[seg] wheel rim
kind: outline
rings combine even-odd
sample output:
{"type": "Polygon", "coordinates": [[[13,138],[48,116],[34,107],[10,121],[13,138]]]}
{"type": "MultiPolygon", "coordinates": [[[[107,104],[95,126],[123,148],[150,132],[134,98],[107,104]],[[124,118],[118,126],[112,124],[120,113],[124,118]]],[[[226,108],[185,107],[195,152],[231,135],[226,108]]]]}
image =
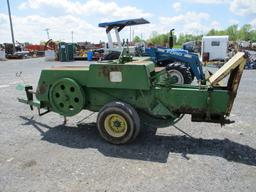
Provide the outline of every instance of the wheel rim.
{"type": "Polygon", "coordinates": [[[175,83],[180,84],[184,84],[184,78],[181,72],[176,70],[169,70],[168,73],[169,74],[171,78],[175,80],[175,83]]]}
{"type": "Polygon", "coordinates": [[[115,137],[122,137],[126,134],[128,126],[127,127],[127,122],[124,117],[118,114],[111,114],[107,116],[104,121],[104,126],[106,131],[110,136],[115,137]]]}
{"type": "Polygon", "coordinates": [[[50,93],[50,102],[52,107],[54,111],[62,115],[67,116],[72,116],[77,114],[83,109],[84,103],[84,94],[82,90],[78,84],[73,80],[68,78],[67,78],[57,81],[52,87],[50,93]]]}

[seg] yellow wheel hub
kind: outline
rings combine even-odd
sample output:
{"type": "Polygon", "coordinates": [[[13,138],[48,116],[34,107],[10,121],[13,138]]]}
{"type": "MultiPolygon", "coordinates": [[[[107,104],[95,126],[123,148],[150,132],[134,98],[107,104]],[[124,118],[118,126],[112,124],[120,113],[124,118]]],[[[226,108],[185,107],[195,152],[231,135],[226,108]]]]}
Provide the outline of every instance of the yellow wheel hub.
{"type": "Polygon", "coordinates": [[[105,118],[104,125],[105,128],[107,133],[113,137],[121,137],[125,135],[127,131],[127,123],[125,119],[125,118],[118,114],[110,114],[105,118]]]}

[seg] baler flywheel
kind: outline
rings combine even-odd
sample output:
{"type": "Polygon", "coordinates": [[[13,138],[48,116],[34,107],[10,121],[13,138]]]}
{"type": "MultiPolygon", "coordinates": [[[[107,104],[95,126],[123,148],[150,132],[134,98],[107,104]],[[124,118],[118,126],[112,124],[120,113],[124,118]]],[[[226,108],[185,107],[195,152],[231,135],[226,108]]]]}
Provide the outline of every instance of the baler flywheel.
{"type": "Polygon", "coordinates": [[[63,78],[54,83],[50,90],[49,96],[51,105],[54,111],[64,116],[72,116],[79,113],[83,108],[85,103],[84,94],[81,87],[73,80],[69,78],[63,78]]]}

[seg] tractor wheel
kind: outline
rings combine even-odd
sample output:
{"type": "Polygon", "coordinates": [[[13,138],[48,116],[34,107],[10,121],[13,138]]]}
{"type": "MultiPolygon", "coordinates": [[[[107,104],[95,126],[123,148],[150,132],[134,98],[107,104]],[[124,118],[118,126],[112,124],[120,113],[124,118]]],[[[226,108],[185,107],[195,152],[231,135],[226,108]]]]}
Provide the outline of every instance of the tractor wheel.
{"type": "Polygon", "coordinates": [[[113,144],[124,144],[132,141],[136,138],[139,133],[140,129],[140,120],[138,114],[133,107],[128,104],[121,102],[112,102],[108,104],[102,107],[102,108],[99,112],[97,119],[97,127],[101,136],[107,141],[113,144]]]}
{"type": "Polygon", "coordinates": [[[191,84],[192,80],[192,75],[190,71],[184,64],[177,62],[170,64],[166,66],[166,69],[171,78],[175,78],[176,84],[191,84]]]}

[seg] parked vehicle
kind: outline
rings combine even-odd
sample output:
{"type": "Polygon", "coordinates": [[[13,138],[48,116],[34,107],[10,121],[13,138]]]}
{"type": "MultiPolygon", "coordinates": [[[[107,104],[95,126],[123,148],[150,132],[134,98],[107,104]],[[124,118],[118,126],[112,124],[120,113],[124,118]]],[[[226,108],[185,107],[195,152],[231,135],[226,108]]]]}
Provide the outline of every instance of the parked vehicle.
{"type": "Polygon", "coordinates": [[[228,49],[229,37],[227,36],[204,36],[202,39],[202,51],[201,49],[202,60],[203,62],[214,61],[223,61],[228,60],[228,49]]]}
{"type": "Polygon", "coordinates": [[[177,83],[180,84],[189,84],[193,81],[196,76],[197,80],[201,82],[205,80],[205,77],[203,72],[202,65],[197,54],[191,53],[190,54],[187,50],[181,49],[177,49],[173,48],[174,40],[173,33],[174,29],[172,29],[171,31],[170,29],[169,42],[169,48],[161,47],[154,48],[154,47],[146,49],[146,53],[150,56],[153,62],[158,66],[166,67],[166,69],[169,73],[169,74],[177,79],[177,83]]]}

